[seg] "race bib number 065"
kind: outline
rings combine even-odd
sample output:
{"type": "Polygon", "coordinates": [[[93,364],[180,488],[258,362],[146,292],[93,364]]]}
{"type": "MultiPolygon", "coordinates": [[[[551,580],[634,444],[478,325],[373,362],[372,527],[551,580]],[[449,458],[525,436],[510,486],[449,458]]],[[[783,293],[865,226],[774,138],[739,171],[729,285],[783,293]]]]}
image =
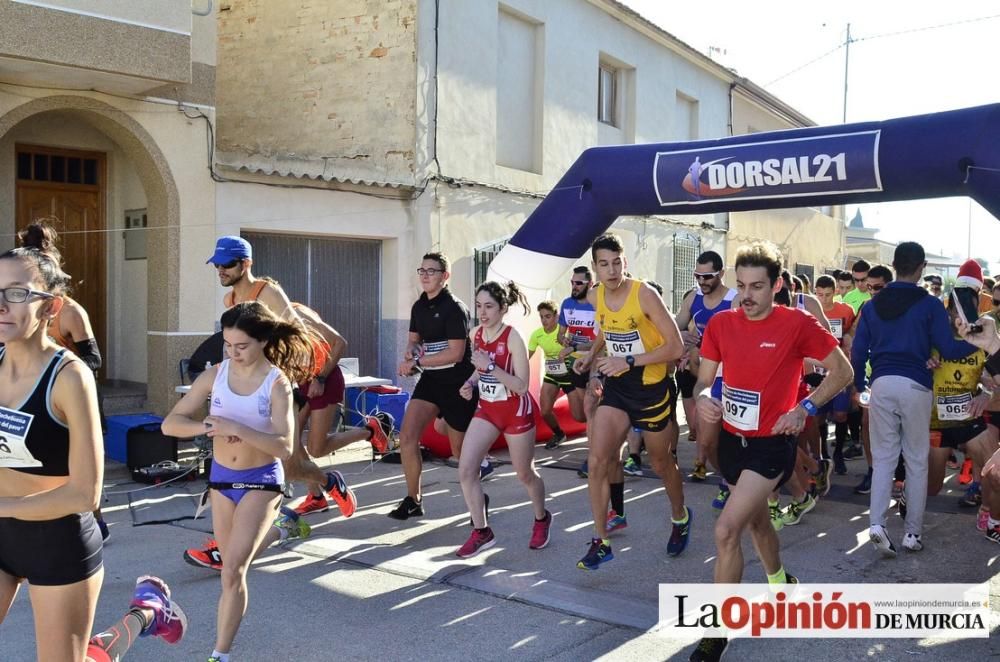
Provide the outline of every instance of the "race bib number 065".
{"type": "Polygon", "coordinates": [[[734,428],[744,431],[755,431],[759,428],[760,406],[760,393],[746,390],[738,389],[723,384],[723,419],[734,428]]]}

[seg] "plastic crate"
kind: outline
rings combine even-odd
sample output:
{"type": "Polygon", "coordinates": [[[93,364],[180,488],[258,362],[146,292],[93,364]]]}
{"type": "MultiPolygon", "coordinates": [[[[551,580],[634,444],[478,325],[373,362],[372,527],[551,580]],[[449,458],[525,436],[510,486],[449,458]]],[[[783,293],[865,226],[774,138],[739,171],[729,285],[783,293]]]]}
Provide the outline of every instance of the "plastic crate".
{"type": "Polygon", "coordinates": [[[345,402],[348,408],[348,424],[354,426],[363,426],[362,416],[373,414],[376,410],[387,413],[393,417],[395,430],[398,430],[401,425],[406,406],[410,397],[409,393],[403,392],[390,394],[377,392],[369,390],[362,393],[360,389],[348,389],[345,402]]]}

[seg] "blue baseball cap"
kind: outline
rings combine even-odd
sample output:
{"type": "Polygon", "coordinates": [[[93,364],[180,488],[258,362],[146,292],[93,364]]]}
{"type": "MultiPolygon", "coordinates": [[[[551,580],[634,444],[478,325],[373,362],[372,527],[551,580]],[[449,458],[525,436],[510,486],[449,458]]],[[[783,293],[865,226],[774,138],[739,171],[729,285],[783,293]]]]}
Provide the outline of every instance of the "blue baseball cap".
{"type": "Polygon", "coordinates": [[[218,239],[216,245],[214,254],[205,262],[215,265],[219,265],[226,264],[235,260],[252,259],[252,249],[250,243],[238,236],[223,236],[218,239]]]}

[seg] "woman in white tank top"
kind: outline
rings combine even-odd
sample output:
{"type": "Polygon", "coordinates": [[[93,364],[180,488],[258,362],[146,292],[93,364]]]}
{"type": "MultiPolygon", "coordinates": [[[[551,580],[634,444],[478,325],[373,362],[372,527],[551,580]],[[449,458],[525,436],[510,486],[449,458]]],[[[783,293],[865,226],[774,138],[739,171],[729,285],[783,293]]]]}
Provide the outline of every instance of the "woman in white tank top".
{"type": "Polygon", "coordinates": [[[312,347],[301,327],[279,320],[265,305],[246,301],[224,312],[221,322],[227,359],[203,372],[163,422],[164,433],[184,438],[207,434],[213,441],[213,464],[209,482],[214,532],[223,561],[222,581],[214,659],[228,654],[248,603],[246,576],[248,567],[279,506],[284,478],[280,461],[291,456],[294,425],[291,383],[301,382],[308,376],[312,363],[312,347]],[[206,399],[210,399],[210,415],[201,421],[194,419],[206,399]]]}

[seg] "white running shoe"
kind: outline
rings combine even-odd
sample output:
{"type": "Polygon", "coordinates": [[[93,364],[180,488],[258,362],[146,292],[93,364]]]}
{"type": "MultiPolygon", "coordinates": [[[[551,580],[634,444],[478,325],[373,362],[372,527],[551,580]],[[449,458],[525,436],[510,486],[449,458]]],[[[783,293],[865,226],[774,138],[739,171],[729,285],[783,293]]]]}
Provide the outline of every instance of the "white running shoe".
{"type": "Polygon", "coordinates": [[[874,525],[870,527],[869,535],[871,543],[886,557],[895,557],[897,552],[884,526],[880,525],[874,525]]]}
{"type": "Polygon", "coordinates": [[[920,535],[908,533],[903,537],[902,546],[909,551],[923,551],[923,546],[920,535]]]}

